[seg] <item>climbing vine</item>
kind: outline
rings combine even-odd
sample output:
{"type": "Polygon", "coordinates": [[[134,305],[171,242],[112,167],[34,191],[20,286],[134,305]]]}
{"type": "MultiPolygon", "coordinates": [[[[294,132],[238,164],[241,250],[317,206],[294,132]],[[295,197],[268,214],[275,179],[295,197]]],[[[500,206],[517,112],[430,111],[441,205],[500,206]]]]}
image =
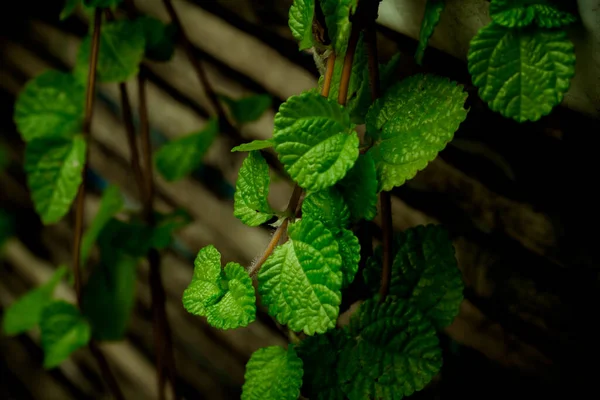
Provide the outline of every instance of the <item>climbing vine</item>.
{"type": "MultiPolygon", "coordinates": [[[[294,0],[289,12],[289,26],[301,50],[312,49],[322,72],[317,87],[286,99],[275,116],[272,138],[239,144],[230,151],[248,153],[237,175],[233,215],[249,227],[270,226],[276,231],[264,252],[248,267],[230,261],[223,267],[218,249],[211,245],[198,250],[191,282],[182,295],[182,307],[220,329],[235,329],[252,323],[261,309],[287,331],[289,346],[258,349],[248,361],[242,399],[293,400],[302,395],[312,399],[400,399],[424,388],[442,367],[442,354],[438,334],[456,318],[463,296],[463,284],[449,233],[439,225],[420,226],[393,233],[390,191],[410,180],[445,148],[468,115],[464,86],[441,76],[419,73],[399,79],[398,68],[400,54],[379,65],[374,32],[379,0],[294,0]],[[274,152],[295,186],[286,209],[280,210],[269,203],[270,171],[264,152],[274,152]],[[342,299],[360,284],[368,294],[345,327],[339,323],[342,299]],[[359,226],[375,219],[379,213],[382,229],[381,244],[373,246],[373,238],[359,226]],[[358,135],[357,125],[365,125],[365,134],[358,135]]],[[[28,82],[16,101],[14,119],[26,147],[24,168],[35,209],[45,225],[60,222],[76,203],[72,269],[61,266],[47,282],[24,295],[4,313],[3,330],[11,336],[39,326],[46,368],[56,367],[75,350],[89,345],[115,398],[124,398],[96,341],[123,339],[135,299],[136,267],[142,258],[148,259],[157,355],[158,389],[163,397],[168,380],[177,399],[176,376],[160,266],[160,251],[170,245],[174,233],[192,220],[183,209],[164,215],[153,210],[154,168],[168,183],[183,179],[199,167],[205,154],[219,133],[238,135],[239,126],[257,120],[271,105],[271,97],[262,93],[237,100],[213,91],[169,0],[164,1],[171,23],[138,14],[131,2],[118,0],[68,0],[59,18],[65,19],[80,7],[93,21],[89,35],[83,39],[73,71],[48,70],[28,82]],[[201,129],[166,143],[151,155],[143,60],[168,62],[179,39],[218,113],[201,129]],[[83,220],[96,82],[118,84],[141,210],[129,210],[117,187],[105,188],[96,217],[84,232],[83,220]],[[139,93],[138,136],[125,82],[137,76],[139,93]],[[76,303],[53,299],[54,289],[64,277],[75,285],[76,303]],[[97,246],[99,257],[90,255],[97,246]]],[[[575,54],[563,28],[577,19],[548,0],[492,0],[490,7],[491,22],[472,39],[467,65],[480,96],[491,109],[519,122],[536,121],[560,103],[574,73],[575,54]]],[[[415,61],[421,65],[431,35],[443,14],[444,0],[427,0],[415,61]]]]}

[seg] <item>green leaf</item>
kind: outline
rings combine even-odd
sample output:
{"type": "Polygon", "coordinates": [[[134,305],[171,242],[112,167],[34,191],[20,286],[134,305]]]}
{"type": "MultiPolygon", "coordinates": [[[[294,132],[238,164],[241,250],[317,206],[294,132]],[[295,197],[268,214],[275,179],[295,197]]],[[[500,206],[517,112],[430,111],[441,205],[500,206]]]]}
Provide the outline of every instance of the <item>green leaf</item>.
{"type": "Polygon", "coordinates": [[[252,151],[259,150],[272,147],[274,144],[273,140],[254,140],[254,141],[247,143],[242,144],[231,149],[231,152],[244,151],[252,151]]]}
{"type": "Polygon", "coordinates": [[[194,220],[188,212],[180,208],[168,214],[155,213],[155,217],[156,223],[154,228],[152,231],[152,238],[149,246],[160,250],[169,247],[172,242],[174,232],[183,228],[190,224],[194,220]]]}
{"type": "Polygon", "coordinates": [[[152,247],[153,241],[153,230],[146,224],[138,220],[134,220],[126,222],[111,218],[104,226],[100,234],[102,241],[101,246],[111,247],[133,257],[144,257],[152,247]]]}
{"type": "Polygon", "coordinates": [[[272,103],[272,97],[267,94],[250,95],[240,99],[233,99],[224,95],[220,95],[219,97],[227,106],[236,122],[240,124],[248,123],[259,119],[263,115],[265,111],[271,107],[272,103]]]}
{"type": "MultiPolygon", "coordinates": [[[[371,89],[369,81],[368,62],[367,50],[362,43],[362,35],[358,43],[354,62],[353,63],[351,79],[349,85],[349,95],[347,103],[347,107],[351,117],[351,121],[356,124],[364,124],[366,115],[372,103],[371,89]]],[[[396,71],[398,67],[400,59],[400,53],[396,53],[386,64],[379,64],[380,86],[384,92],[388,88],[396,81],[396,71]]],[[[340,86],[332,84],[332,88],[340,86]]],[[[337,100],[337,95],[332,99],[337,100]]],[[[336,67],[339,60],[336,59],[336,67]]],[[[334,69],[334,77],[336,72],[334,69]]]]}
{"type": "Polygon", "coordinates": [[[87,7],[109,8],[118,6],[122,1],[123,0],[83,0],[84,5],[87,7]]]}
{"type": "Polygon", "coordinates": [[[351,319],[349,327],[350,334],[358,339],[349,341],[339,355],[338,367],[339,383],[346,394],[349,400],[357,400],[382,399],[399,400],[424,388],[438,372],[442,364],[441,350],[435,330],[427,318],[407,302],[388,298],[383,304],[376,299],[371,299],[362,304],[357,312],[351,319]]]}
{"type": "Polygon", "coordinates": [[[346,175],[337,185],[350,212],[352,222],[356,222],[362,219],[371,220],[377,215],[378,187],[377,174],[374,160],[370,153],[365,154],[361,154],[356,162],[346,175]]]}
{"type": "Polygon", "coordinates": [[[117,214],[123,208],[124,204],[123,196],[117,186],[110,186],[104,190],[98,211],[94,218],[94,219],[83,236],[81,247],[81,264],[84,265],[89,255],[89,253],[93,245],[103,228],[113,216],[117,214]]]}
{"type": "Polygon", "coordinates": [[[316,192],[313,192],[306,196],[302,204],[302,214],[303,218],[309,218],[317,220],[323,223],[328,230],[335,234],[349,225],[350,217],[350,212],[339,190],[334,187],[316,192]]]}
{"type": "Polygon", "coordinates": [[[314,15],[315,0],[294,0],[292,6],[290,7],[288,24],[293,35],[296,40],[299,41],[299,49],[302,50],[312,47],[314,43],[312,26],[314,15]]]}
{"type": "Polygon", "coordinates": [[[369,152],[375,161],[380,190],[388,191],[397,186],[401,186],[405,181],[412,178],[432,160],[433,160],[452,138],[462,121],[466,118],[467,112],[463,106],[468,94],[462,90],[462,86],[445,78],[433,75],[417,74],[403,80],[386,91],[385,95],[373,104],[367,116],[367,133],[376,141],[369,152]]]}
{"type": "Polygon", "coordinates": [[[236,263],[230,262],[221,271],[221,255],[214,246],[210,245],[200,250],[194,262],[194,274],[191,282],[183,293],[183,304],[186,310],[192,314],[200,316],[206,316],[209,324],[220,329],[232,329],[246,326],[256,318],[255,294],[251,279],[243,267],[236,263]]]}
{"type": "Polygon", "coordinates": [[[63,8],[60,14],[59,19],[62,21],[66,19],[73,14],[75,10],[79,4],[81,0],[66,0],[63,8]]]}
{"type": "Polygon", "coordinates": [[[25,141],[29,141],[35,138],[68,138],[80,131],[83,122],[85,98],[85,88],[70,74],[63,73],[58,71],[50,70],[39,75],[27,83],[15,102],[14,119],[18,130],[25,141]]]}
{"type": "Polygon", "coordinates": [[[341,179],[352,166],[358,157],[358,148],[359,140],[345,108],[335,102],[317,94],[310,92],[291,97],[282,105],[275,117],[275,125],[274,134],[275,150],[289,175],[304,189],[315,191],[327,188],[331,186],[341,179]]]}
{"type": "Polygon", "coordinates": [[[482,100],[486,101],[491,109],[520,122],[537,120],[543,116],[549,114],[553,107],[559,104],[570,85],[570,80],[574,75],[575,54],[574,48],[565,31],[559,30],[541,30],[533,28],[509,29],[492,22],[480,30],[471,42],[468,57],[468,68],[475,86],[479,87],[479,94],[482,100]]]}
{"type": "Polygon", "coordinates": [[[154,156],[156,166],[161,175],[168,181],[177,181],[189,174],[201,165],[203,157],[218,135],[218,121],[212,118],[201,131],[170,141],[159,149],[154,156]]]}
{"type": "Polygon", "coordinates": [[[360,253],[361,247],[358,239],[351,230],[346,229],[342,229],[335,237],[336,242],[338,243],[340,254],[342,258],[342,266],[341,268],[343,281],[342,284],[342,288],[348,287],[353,281],[358,270],[360,258],[360,253]]]}
{"type": "Polygon", "coordinates": [[[14,335],[25,332],[33,328],[39,324],[42,312],[45,307],[52,302],[52,296],[55,288],[67,271],[65,266],[58,268],[47,282],[40,286],[28,292],[13,303],[6,309],[3,319],[3,328],[6,335],[14,335]]]}
{"type": "MultiPolygon", "coordinates": [[[[139,258],[131,257],[118,249],[106,244],[107,240],[101,237],[99,238],[101,253],[100,264],[94,268],[83,293],[82,304],[82,311],[91,324],[93,337],[98,340],[121,340],[125,335],[135,301],[136,277],[136,268],[139,258]]],[[[102,236],[106,235],[108,231],[103,231],[102,236]]]]}
{"type": "Polygon", "coordinates": [[[41,345],[44,352],[44,368],[52,368],[57,366],[66,359],[76,350],[84,346],[89,342],[91,335],[91,330],[89,325],[76,307],[69,303],[62,301],[55,301],[43,309],[40,320],[41,340],[41,345]]]}
{"type": "Polygon", "coordinates": [[[175,42],[177,31],[177,27],[173,24],[166,24],[156,18],[148,16],[141,16],[136,20],[141,24],[145,39],[145,57],[153,61],[165,62],[170,60],[174,54],[175,46],[175,42]]]}
{"type": "MultiPolygon", "coordinates": [[[[407,300],[429,318],[437,329],[441,329],[451,324],[458,313],[463,297],[463,285],[461,272],[458,268],[453,245],[446,230],[440,226],[428,225],[409,229],[402,233],[397,234],[394,240],[394,259],[392,267],[392,278],[390,284],[389,295],[407,300]]],[[[365,281],[372,291],[376,293],[379,287],[382,267],[382,251],[380,247],[375,250],[374,256],[370,258],[364,271],[365,281]]]]}
{"type": "Polygon", "coordinates": [[[25,152],[25,163],[24,167],[27,174],[27,180],[36,212],[40,215],[42,222],[47,225],[58,222],[69,210],[72,202],[75,198],[82,180],[82,173],[85,162],[86,152],[86,143],[82,136],[77,136],[72,139],[35,139],[27,144],[25,152]]]}
{"type": "MultiPolygon", "coordinates": [[[[366,46],[364,40],[364,35],[361,33],[358,40],[353,60],[350,79],[348,85],[346,109],[347,108],[351,118],[360,111],[356,109],[360,106],[361,95],[364,94],[368,103],[366,106],[367,110],[371,100],[371,93],[369,84],[368,55],[366,46]]],[[[337,102],[339,94],[340,83],[342,75],[344,62],[344,57],[336,57],[330,90],[328,97],[333,101],[337,102]]],[[[364,112],[366,115],[366,108],[364,112]]]]}
{"type": "Polygon", "coordinates": [[[296,400],[300,394],[300,388],[302,384],[303,368],[302,360],[298,357],[293,346],[289,345],[287,350],[279,346],[273,346],[262,348],[254,352],[251,357],[246,366],[245,380],[242,390],[241,400],[296,400]]]}
{"type": "Polygon", "coordinates": [[[268,198],[270,179],[269,168],[265,160],[258,151],[252,151],[244,161],[239,171],[234,198],[234,216],[238,218],[245,224],[251,226],[259,226],[272,218],[275,213],[268,202],[268,198]]]}
{"type": "Polygon", "coordinates": [[[381,85],[384,89],[390,87],[395,81],[396,76],[398,75],[397,72],[401,59],[401,53],[396,53],[387,63],[383,64],[379,64],[380,76],[381,85]]]}
{"type": "Polygon", "coordinates": [[[444,0],[427,0],[427,2],[423,19],[421,23],[419,43],[415,55],[416,64],[422,65],[422,61],[427,44],[429,39],[432,35],[436,26],[440,19],[445,6],[444,0]]]}
{"type": "MultiPolygon", "coordinates": [[[[98,82],[124,82],[138,74],[140,65],[145,52],[145,44],[144,31],[141,24],[136,20],[120,20],[103,24],[101,29],[97,69],[96,68],[98,82]]],[[[87,81],[92,37],[88,35],[83,40],[76,59],[75,74],[83,83],[87,81]]]]}
{"type": "Polygon", "coordinates": [[[341,271],[342,261],[337,244],[333,236],[321,222],[309,219],[304,219],[289,225],[288,232],[290,240],[281,246],[277,247],[261,268],[258,274],[259,291],[262,303],[268,307],[269,314],[275,317],[280,324],[287,324],[292,331],[303,331],[308,335],[324,332],[335,327],[341,301],[342,275],[341,271]]]}
{"type": "Polygon", "coordinates": [[[350,212],[340,192],[334,187],[317,192],[313,192],[306,196],[302,204],[302,216],[303,220],[311,219],[319,221],[324,224],[325,228],[333,234],[334,239],[338,245],[342,263],[341,269],[342,275],[342,288],[347,287],[353,280],[358,268],[358,263],[360,259],[360,245],[357,237],[350,230],[346,229],[350,222],[350,212]]]}
{"type": "Polygon", "coordinates": [[[576,17],[572,14],[561,9],[551,1],[545,0],[492,0],[489,12],[493,22],[508,28],[523,27],[533,24],[543,28],[555,28],[568,25],[576,21],[576,17]]]}
{"type": "Polygon", "coordinates": [[[350,35],[351,28],[350,15],[355,12],[357,4],[357,0],[320,0],[327,27],[328,35],[331,40],[333,49],[334,49],[337,57],[345,55],[347,49],[347,45],[350,35]]]}
{"type": "Polygon", "coordinates": [[[107,222],[102,230],[101,235],[107,246],[111,247],[133,257],[142,257],[147,255],[148,251],[152,248],[161,250],[167,247],[171,244],[174,231],[181,229],[190,223],[192,219],[190,215],[183,209],[178,209],[173,212],[168,214],[155,213],[155,226],[153,228],[141,220],[136,219],[126,222],[112,218],[107,222]]]}
{"type": "Polygon", "coordinates": [[[339,377],[337,373],[339,354],[346,344],[350,339],[346,330],[338,329],[334,329],[322,335],[310,336],[303,340],[300,345],[296,348],[298,356],[302,359],[304,367],[304,372],[302,389],[302,393],[312,400],[344,400],[345,396],[338,384],[339,377]]]}

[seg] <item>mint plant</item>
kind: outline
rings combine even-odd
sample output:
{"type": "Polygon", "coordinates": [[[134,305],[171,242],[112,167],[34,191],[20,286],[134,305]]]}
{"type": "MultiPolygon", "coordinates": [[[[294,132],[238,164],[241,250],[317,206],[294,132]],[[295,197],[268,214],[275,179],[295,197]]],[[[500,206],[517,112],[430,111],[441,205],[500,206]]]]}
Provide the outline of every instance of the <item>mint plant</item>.
{"type": "MultiPolygon", "coordinates": [[[[195,260],[192,280],[182,296],[182,306],[217,329],[234,329],[252,324],[259,311],[265,312],[287,331],[290,345],[259,348],[248,361],[242,399],[293,400],[301,395],[312,399],[401,399],[425,388],[443,365],[438,334],[455,320],[463,297],[463,284],[449,233],[442,226],[428,225],[393,233],[390,191],[406,183],[441,153],[468,114],[463,86],[439,75],[418,73],[400,80],[397,73],[400,54],[379,65],[374,31],[379,0],[294,0],[289,13],[289,26],[301,50],[311,49],[322,73],[317,87],[286,99],[275,116],[273,138],[237,144],[231,152],[248,152],[237,177],[233,214],[251,228],[268,225],[276,229],[265,251],[248,268],[232,261],[223,266],[220,253],[212,244],[200,249],[195,260]],[[286,210],[278,210],[269,203],[270,171],[263,152],[275,153],[295,186],[286,210]],[[346,326],[339,322],[343,298],[359,287],[367,294],[346,326]],[[378,216],[382,226],[381,245],[358,227],[378,216]],[[357,134],[357,125],[365,125],[365,135],[357,134]]],[[[130,0],[68,0],[59,18],[66,19],[79,7],[94,17],[91,32],[82,42],[73,71],[47,71],[28,82],[16,101],[14,119],[25,145],[25,170],[35,209],[45,225],[60,222],[76,202],[72,270],[60,267],[48,282],[24,295],[5,312],[3,327],[7,334],[18,334],[39,326],[46,368],[56,367],[74,351],[89,345],[115,398],[124,398],[96,343],[125,337],[135,298],[136,268],[142,258],[148,259],[157,355],[157,388],[162,397],[170,379],[174,398],[179,398],[160,267],[160,251],[170,246],[173,233],[191,221],[184,209],[165,214],[154,212],[154,167],[167,182],[183,179],[202,166],[202,158],[220,133],[239,138],[239,127],[260,118],[273,102],[268,95],[258,94],[238,99],[214,92],[169,0],[163,0],[172,22],[168,24],[137,13],[130,0]],[[217,113],[202,127],[151,152],[143,59],[165,62],[172,57],[176,39],[181,41],[217,113]],[[89,146],[96,82],[119,84],[125,125],[142,212],[126,209],[124,195],[111,185],[103,192],[98,213],[86,231],[83,226],[89,146]],[[126,82],[137,77],[139,94],[139,147],[126,82]],[[55,288],[65,276],[74,285],[77,301],[74,305],[52,297],[55,288]],[[116,13],[123,5],[126,16],[116,13]]],[[[538,120],[560,102],[574,73],[575,54],[563,28],[577,19],[548,0],[491,0],[491,22],[472,39],[467,65],[480,96],[492,109],[519,122],[538,120]]],[[[444,0],[427,0],[415,61],[422,63],[428,42],[444,11],[444,0]]]]}

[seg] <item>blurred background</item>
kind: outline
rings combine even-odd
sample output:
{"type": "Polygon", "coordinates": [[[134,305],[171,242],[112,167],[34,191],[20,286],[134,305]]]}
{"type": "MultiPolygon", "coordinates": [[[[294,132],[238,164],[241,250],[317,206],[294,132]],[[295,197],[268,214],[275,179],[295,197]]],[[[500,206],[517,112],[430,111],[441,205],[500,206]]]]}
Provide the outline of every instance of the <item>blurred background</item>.
{"type": "MultiPolygon", "coordinates": [[[[420,71],[431,72],[459,81],[469,93],[470,113],[450,144],[428,168],[393,192],[394,229],[401,230],[423,223],[443,223],[451,233],[466,286],[465,298],[456,321],[440,336],[444,349],[444,367],[427,389],[414,395],[413,399],[490,398],[524,395],[578,398],[598,391],[594,381],[599,372],[598,333],[600,286],[597,222],[598,149],[600,144],[598,110],[572,103],[559,107],[538,122],[519,124],[490,111],[472,86],[461,49],[465,37],[488,22],[465,14],[469,22],[463,27],[451,12],[442,17],[442,25],[456,30],[455,36],[437,32],[420,68],[413,60],[424,2],[414,0],[406,8],[396,7],[414,26],[395,22],[389,7],[378,28],[379,57],[382,63],[400,51],[399,77],[420,71]]],[[[287,342],[268,316],[262,314],[249,327],[230,331],[219,331],[183,310],[181,296],[191,277],[195,252],[212,243],[223,253],[224,262],[235,261],[247,266],[264,249],[271,235],[267,228],[248,228],[232,215],[236,173],[246,153],[230,153],[230,148],[244,141],[271,137],[274,114],[285,98],[316,86],[318,75],[311,53],[299,51],[286,23],[291,0],[174,1],[182,22],[216,92],[235,98],[264,93],[273,96],[273,106],[257,121],[243,126],[240,137],[220,135],[193,176],[171,184],[158,177],[156,209],[167,211],[183,207],[194,219],[164,255],[162,268],[167,296],[167,310],[173,331],[178,372],[178,390],[188,399],[239,399],[246,360],[257,348],[287,342]]],[[[12,121],[14,98],[29,79],[50,68],[68,71],[73,67],[79,43],[89,29],[87,16],[81,12],[60,23],[61,0],[4,2],[0,19],[0,149],[6,161],[0,168],[0,243],[0,311],[32,287],[44,282],[58,265],[70,265],[72,234],[71,218],[44,228],[33,210],[22,167],[24,146],[12,121]]],[[[0,336],[0,399],[95,399],[109,397],[88,350],[80,350],[58,368],[44,371],[38,332],[12,337],[0,336]]],[[[181,46],[170,63],[145,62],[142,69],[148,78],[148,105],[154,147],[202,128],[214,111],[181,46]]],[[[99,86],[92,130],[89,195],[86,201],[86,221],[90,221],[97,210],[100,192],[110,183],[118,186],[127,197],[129,208],[139,208],[121,115],[117,84],[99,86]]],[[[128,399],[156,399],[148,266],[139,266],[136,306],[126,341],[102,345],[128,399]]],[[[273,160],[272,206],[284,209],[292,189],[273,160]]],[[[142,12],[169,21],[161,0],[136,0],[136,7],[142,12]]],[[[577,85],[598,87],[598,75],[588,74],[577,85]]],[[[65,284],[57,289],[60,297],[73,298],[72,290],[65,284]]],[[[134,81],[130,85],[133,106],[138,105],[134,81]]],[[[484,12],[488,2],[466,2],[477,4],[477,12],[484,12]]],[[[375,236],[380,237],[379,220],[373,221],[375,236]]],[[[571,35],[581,35],[582,26],[575,26],[571,35]]]]}

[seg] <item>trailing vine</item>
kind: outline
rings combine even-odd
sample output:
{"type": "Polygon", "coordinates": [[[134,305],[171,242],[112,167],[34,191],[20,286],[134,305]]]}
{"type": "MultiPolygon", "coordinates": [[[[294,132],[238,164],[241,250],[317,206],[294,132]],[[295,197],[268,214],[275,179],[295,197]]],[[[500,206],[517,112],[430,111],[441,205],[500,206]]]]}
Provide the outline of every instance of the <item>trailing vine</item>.
{"type": "MultiPolygon", "coordinates": [[[[130,0],[68,0],[59,18],[66,19],[80,6],[93,16],[93,30],[82,42],[74,69],[69,72],[49,70],[29,81],[16,101],[14,120],[26,145],[25,170],[35,209],[44,224],[55,224],[65,217],[75,201],[72,270],[60,266],[49,281],[20,298],[5,312],[3,328],[11,336],[39,326],[45,367],[56,367],[76,350],[88,345],[114,398],[125,398],[97,342],[124,338],[135,299],[136,266],[145,258],[149,266],[159,398],[165,398],[169,380],[173,398],[178,398],[176,370],[161,274],[161,251],[170,245],[174,232],[192,220],[183,209],[165,215],[154,211],[154,169],[168,182],[183,179],[200,166],[203,156],[220,133],[232,136],[239,144],[230,151],[248,153],[239,171],[234,198],[234,216],[250,227],[270,225],[275,230],[270,242],[254,264],[246,267],[232,261],[222,266],[220,253],[212,244],[199,250],[195,259],[193,277],[182,297],[183,308],[219,329],[235,329],[253,323],[260,308],[288,330],[289,345],[261,348],[247,362],[242,400],[294,400],[301,395],[313,399],[400,399],[424,388],[442,367],[442,355],[438,333],[454,321],[463,298],[463,284],[449,232],[435,224],[393,233],[391,191],[411,179],[444,149],[467,116],[466,93],[460,84],[437,75],[417,73],[399,80],[396,73],[400,55],[381,65],[378,60],[375,26],[379,4],[377,0],[294,0],[289,12],[289,26],[301,50],[312,50],[322,74],[317,87],[286,99],[276,114],[272,139],[241,143],[240,126],[258,119],[271,104],[270,96],[259,94],[236,100],[214,91],[170,0],[163,1],[172,23],[139,14],[130,0]],[[168,142],[152,154],[143,59],[165,62],[172,57],[177,39],[181,42],[216,115],[200,130],[168,142]],[[83,221],[96,82],[117,84],[141,211],[125,209],[124,196],[113,186],[104,191],[98,213],[85,231],[83,221]],[[286,210],[278,210],[269,203],[270,172],[264,152],[274,152],[295,185],[286,210]],[[339,323],[341,300],[357,282],[369,293],[345,327],[339,323]],[[54,289],[65,276],[73,283],[77,304],[53,299],[54,289]],[[139,101],[137,133],[126,81],[137,77],[139,101]],[[376,245],[365,224],[380,215],[381,245],[376,245]],[[366,135],[358,135],[356,125],[365,125],[366,135]],[[96,245],[99,258],[91,253],[96,245]],[[123,4],[125,16],[117,11],[123,4]]],[[[490,7],[491,22],[472,39],[467,65],[480,96],[491,109],[519,122],[536,121],[560,103],[574,73],[575,54],[563,28],[577,19],[549,0],[492,0],[490,7]]],[[[415,62],[422,64],[429,39],[444,12],[444,0],[427,0],[415,62]]],[[[0,213],[0,225],[9,219],[0,213]]]]}

